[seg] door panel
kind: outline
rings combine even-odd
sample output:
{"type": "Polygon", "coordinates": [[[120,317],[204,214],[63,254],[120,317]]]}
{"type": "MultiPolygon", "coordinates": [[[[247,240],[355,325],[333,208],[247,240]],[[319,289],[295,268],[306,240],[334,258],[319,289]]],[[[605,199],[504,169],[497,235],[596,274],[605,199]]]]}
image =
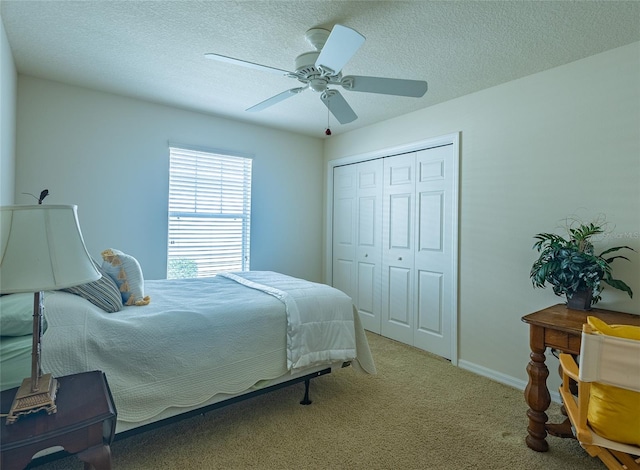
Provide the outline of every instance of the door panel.
{"type": "Polygon", "coordinates": [[[383,163],[381,159],[358,163],[356,170],[358,181],[357,195],[358,203],[356,259],[358,263],[357,280],[357,306],[364,328],[379,334],[381,330],[381,274],[382,252],[381,242],[382,238],[381,222],[382,214],[382,203],[383,163]]]}
{"type": "Polygon", "coordinates": [[[355,220],[356,198],[356,177],[355,168],[348,166],[334,167],[333,227],[332,259],[333,269],[332,275],[333,286],[343,291],[353,299],[356,293],[356,285],[355,280],[356,272],[355,245],[356,227],[355,220]]]}
{"type": "Polygon", "coordinates": [[[379,203],[374,195],[369,197],[358,197],[358,246],[363,248],[375,246],[376,239],[375,228],[375,221],[376,203],[379,203]]]}
{"type": "Polygon", "coordinates": [[[347,197],[340,197],[335,201],[334,240],[337,247],[343,247],[347,250],[351,250],[353,246],[354,233],[350,230],[353,224],[353,214],[354,210],[353,206],[354,202],[353,198],[347,197]]]}
{"type": "Polygon", "coordinates": [[[347,293],[352,299],[359,312],[364,328],[380,334],[381,316],[381,307],[380,270],[382,255],[381,251],[382,183],[382,159],[334,168],[334,208],[333,231],[333,286],[347,293]]]}
{"type": "Polygon", "coordinates": [[[336,258],[334,261],[333,278],[333,283],[336,288],[351,296],[350,291],[353,284],[353,274],[354,264],[352,260],[336,258]]]}
{"type": "Polygon", "coordinates": [[[378,305],[375,303],[377,286],[376,277],[379,267],[374,264],[359,262],[358,265],[358,302],[357,306],[361,316],[367,317],[368,320],[377,317],[379,321],[378,305]]]}
{"type": "Polygon", "coordinates": [[[454,175],[453,146],[450,145],[419,151],[416,158],[419,176],[416,186],[418,205],[416,212],[416,225],[418,244],[415,256],[416,280],[416,290],[418,298],[417,325],[413,345],[446,358],[452,358],[452,319],[455,314],[454,283],[453,275],[454,246],[453,221],[456,214],[452,204],[453,199],[454,175]]]}
{"type": "Polygon", "coordinates": [[[389,322],[397,324],[403,327],[412,328],[411,301],[411,269],[395,266],[389,266],[389,322]]]}
{"type": "Polygon", "coordinates": [[[423,251],[427,250],[434,251],[441,251],[443,244],[443,200],[444,194],[440,191],[424,191],[419,194],[417,226],[418,234],[418,251],[423,251]]]}
{"type": "Polygon", "coordinates": [[[442,326],[443,322],[442,315],[442,283],[443,277],[441,273],[419,270],[418,273],[417,327],[421,332],[433,334],[442,336],[442,326]]]}
{"type": "Polygon", "coordinates": [[[412,208],[412,201],[413,195],[408,193],[403,194],[391,194],[389,197],[389,249],[407,250],[411,248],[412,208]]]}
{"type": "Polygon", "coordinates": [[[415,180],[415,153],[384,158],[384,178],[385,176],[383,211],[383,257],[382,294],[383,302],[382,335],[413,345],[414,315],[413,282],[414,256],[414,236],[413,232],[415,180]]]}

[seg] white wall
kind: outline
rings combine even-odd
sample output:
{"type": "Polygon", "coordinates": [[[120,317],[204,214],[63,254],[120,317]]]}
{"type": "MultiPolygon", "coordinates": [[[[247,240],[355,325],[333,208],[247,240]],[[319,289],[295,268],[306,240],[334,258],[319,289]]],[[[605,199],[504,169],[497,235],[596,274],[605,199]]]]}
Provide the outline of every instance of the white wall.
{"type": "MultiPolygon", "coordinates": [[[[460,365],[524,385],[529,352],[527,327],[520,316],[562,301],[548,290],[533,290],[528,274],[536,253],[531,248],[535,232],[554,231],[563,218],[577,212],[582,215],[606,214],[613,230],[599,247],[627,244],[640,250],[640,42],[372,126],[324,140],[325,161],[461,131],[459,347],[460,365]]],[[[50,202],[78,204],[81,223],[90,253],[97,258],[104,247],[120,248],[139,258],[148,278],[163,278],[166,260],[167,140],[254,154],[254,198],[252,232],[252,269],[271,269],[314,280],[321,280],[322,262],[323,182],[322,141],[315,139],[18,75],[16,203],[32,202],[24,193],[50,188],[50,202]]],[[[640,314],[640,253],[632,255],[632,263],[617,262],[615,274],[632,286],[637,296],[631,301],[621,292],[606,289],[602,307],[640,314]]]]}
{"type": "MultiPolygon", "coordinates": [[[[375,125],[333,137],[325,141],[325,161],[359,154],[461,131],[459,293],[459,365],[523,386],[527,379],[525,368],[530,354],[528,326],[520,321],[523,315],[563,301],[549,290],[533,289],[528,272],[536,256],[532,248],[535,233],[554,231],[566,217],[576,213],[587,218],[604,213],[611,224],[611,231],[596,248],[629,245],[639,252],[630,256],[633,262],[615,261],[614,274],[631,286],[635,294],[633,301],[623,293],[609,288],[604,291],[600,307],[640,314],[640,42],[629,45],[375,125]]],[[[548,362],[551,371],[550,390],[557,390],[554,359],[548,362]]]]}
{"type": "Polygon", "coordinates": [[[14,203],[14,185],[16,150],[16,114],[17,74],[11,51],[2,21],[0,16],[0,170],[0,205],[10,205],[14,203]]]}
{"type": "Polygon", "coordinates": [[[168,162],[168,141],[253,155],[251,250],[251,269],[273,270],[319,282],[322,276],[322,194],[323,175],[322,144],[320,140],[114,95],[29,77],[18,74],[17,125],[17,159],[15,189],[16,203],[32,203],[34,199],[22,193],[38,194],[44,187],[50,190],[49,203],[77,204],[80,222],[89,252],[99,261],[101,251],[110,247],[130,253],[140,261],[145,277],[153,280],[166,276],[168,162]]]}

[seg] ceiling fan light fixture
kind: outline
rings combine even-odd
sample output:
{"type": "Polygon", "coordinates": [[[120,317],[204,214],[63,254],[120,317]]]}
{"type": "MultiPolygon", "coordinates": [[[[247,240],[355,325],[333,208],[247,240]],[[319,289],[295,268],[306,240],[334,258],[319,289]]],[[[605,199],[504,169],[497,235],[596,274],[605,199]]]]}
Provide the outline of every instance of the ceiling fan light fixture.
{"type": "Polygon", "coordinates": [[[312,91],[321,93],[325,91],[327,87],[327,80],[320,78],[314,78],[310,80],[309,81],[309,87],[312,91]]]}

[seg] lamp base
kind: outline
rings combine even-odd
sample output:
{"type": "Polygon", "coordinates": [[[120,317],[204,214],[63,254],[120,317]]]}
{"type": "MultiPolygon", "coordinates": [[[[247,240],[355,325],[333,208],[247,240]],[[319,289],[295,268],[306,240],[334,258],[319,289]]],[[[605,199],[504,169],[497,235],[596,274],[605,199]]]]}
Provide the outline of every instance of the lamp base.
{"type": "Polygon", "coordinates": [[[54,414],[57,410],[55,403],[56,394],[59,386],[58,381],[49,374],[44,374],[39,379],[38,383],[39,387],[38,391],[32,392],[31,387],[32,378],[25,378],[18,390],[6,419],[6,424],[13,424],[20,416],[38,412],[44,410],[49,414],[54,414]]]}

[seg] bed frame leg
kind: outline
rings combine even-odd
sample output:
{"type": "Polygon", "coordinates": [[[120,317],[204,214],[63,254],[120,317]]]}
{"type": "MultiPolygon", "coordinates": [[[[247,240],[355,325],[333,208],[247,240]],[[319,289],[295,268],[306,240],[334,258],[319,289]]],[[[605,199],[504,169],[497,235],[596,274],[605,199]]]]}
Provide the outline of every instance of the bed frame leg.
{"type": "Polygon", "coordinates": [[[300,402],[301,405],[310,405],[312,402],[309,398],[310,379],[307,379],[304,381],[305,385],[305,393],[303,398],[300,402]]]}

